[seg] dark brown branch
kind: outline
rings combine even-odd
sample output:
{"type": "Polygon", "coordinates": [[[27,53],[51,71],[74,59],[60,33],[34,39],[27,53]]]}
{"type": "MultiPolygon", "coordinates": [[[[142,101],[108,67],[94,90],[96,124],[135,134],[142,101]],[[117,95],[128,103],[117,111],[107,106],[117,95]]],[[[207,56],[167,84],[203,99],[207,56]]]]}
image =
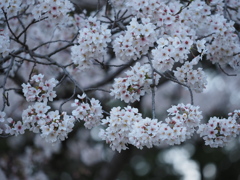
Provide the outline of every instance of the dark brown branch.
{"type": "Polygon", "coordinates": [[[108,75],[101,81],[92,85],[91,85],[85,89],[93,88],[97,88],[102,86],[112,81],[117,76],[127,68],[134,64],[135,62],[136,61],[132,60],[128,63],[127,62],[127,66],[124,66],[120,68],[110,75],[108,75]]]}

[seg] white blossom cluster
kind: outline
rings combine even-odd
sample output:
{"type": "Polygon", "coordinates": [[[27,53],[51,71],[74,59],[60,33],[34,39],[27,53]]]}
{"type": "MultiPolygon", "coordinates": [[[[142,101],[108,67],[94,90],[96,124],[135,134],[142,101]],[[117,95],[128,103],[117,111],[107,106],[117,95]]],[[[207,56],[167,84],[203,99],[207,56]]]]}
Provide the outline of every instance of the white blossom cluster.
{"type": "Polygon", "coordinates": [[[78,95],[78,99],[76,99],[75,98],[74,103],[71,104],[72,107],[76,107],[75,108],[72,112],[72,114],[76,119],[83,120],[84,122],[84,126],[89,129],[90,129],[98,125],[100,125],[101,121],[101,120],[103,117],[102,112],[103,114],[102,107],[99,101],[95,99],[94,98],[90,99],[90,103],[88,103],[84,102],[84,98],[87,96],[84,94],[82,96],[78,95]],[[82,102],[78,101],[81,100],[82,102]]]}
{"type": "Polygon", "coordinates": [[[145,146],[149,148],[163,144],[168,144],[170,145],[179,144],[192,136],[195,131],[195,128],[198,127],[202,118],[201,111],[199,111],[199,107],[190,105],[179,104],[178,106],[173,106],[168,110],[169,116],[166,120],[166,123],[156,120],[158,119],[143,118],[136,108],[132,108],[129,106],[124,109],[119,108],[121,107],[113,108],[110,113],[110,116],[102,120],[102,124],[107,126],[106,130],[101,129],[99,136],[108,143],[113,150],[117,150],[119,151],[127,149],[127,144],[131,144],[141,149],[145,146]]]}
{"type": "Polygon", "coordinates": [[[176,14],[178,10],[180,10],[181,5],[180,3],[175,1],[173,2],[168,2],[168,5],[166,5],[166,2],[168,1],[149,0],[145,0],[141,1],[137,0],[127,0],[126,7],[131,10],[131,12],[139,18],[150,18],[152,23],[156,23],[159,26],[165,25],[169,25],[173,23],[178,19],[178,16],[174,16],[174,14],[176,14]]]}
{"type": "Polygon", "coordinates": [[[6,14],[7,12],[7,16],[10,17],[17,15],[18,12],[22,10],[22,9],[28,5],[32,4],[33,0],[26,0],[28,1],[22,0],[7,0],[5,1],[1,1],[0,4],[0,10],[1,8],[0,15],[0,19],[4,17],[4,15],[2,11],[3,10],[6,14]]]}
{"type": "Polygon", "coordinates": [[[202,118],[202,112],[200,111],[198,106],[193,106],[189,104],[186,105],[182,104],[178,104],[177,106],[173,106],[167,110],[169,114],[169,118],[166,118],[166,124],[156,119],[145,118],[138,121],[134,122],[131,133],[129,135],[130,143],[138,148],[142,149],[145,146],[149,148],[163,144],[168,144],[170,145],[179,144],[192,136],[195,131],[195,128],[198,127],[202,118]]]}
{"type": "Polygon", "coordinates": [[[0,111],[0,124],[1,122],[0,134],[9,135],[14,135],[16,136],[20,134],[24,134],[26,130],[32,131],[32,132],[36,133],[40,133],[42,138],[44,138],[47,142],[54,143],[58,141],[59,140],[64,140],[68,137],[68,133],[72,131],[72,129],[74,126],[75,118],[72,116],[67,115],[65,112],[59,114],[59,111],[47,111],[51,108],[44,103],[38,102],[36,102],[36,103],[30,106],[25,110],[23,111],[22,116],[22,120],[20,121],[15,121],[11,118],[6,118],[6,113],[2,111],[1,113],[0,111]]]}
{"type": "Polygon", "coordinates": [[[24,96],[28,102],[32,101],[36,101],[40,102],[42,101],[47,102],[49,99],[49,101],[53,101],[53,97],[54,99],[56,96],[56,92],[52,89],[57,86],[58,81],[54,78],[44,81],[44,76],[43,74],[40,74],[32,76],[30,80],[31,84],[29,83],[25,84],[25,83],[22,84],[24,96]]]}
{"type": "MultiPolygon", "coordinates": [[[[204,1],[196,0],[190,4],[188,8],[183,9],[182,13],[179,14],[181,22],[187,27],[189,27],[195,31],[197,37],[202,39],[206,41],[206,50],[207,58],[213,63],[218,63],[222,65],[224,64],[231,63],[235,58],[235,54],[239,53],[240,51],[239,43],[239,39],[235,33],[234,22],[225,18],[223,11],[220,7],[223,5],[221,0],[213,1],[210,2],[213,8],[216,4],[219,9],[217,9],[216,14],[211,14],[211,11],[214,11],[209,4],[208,6],[204,1]]],[[[234,1],[228,1],[229,5],[233,5],[237,7],[234,1]]],[[[230,10],[227,12],[230,13],[230,10]]]]}
{"type": "MultiPolygon", "coordinates": [[[[74,7],[72,3],[68,0],[57,0],[52,1],[40,0],[8,0],[4,2],[0,2],[0,9],[1,9],[6,13],[8,17],[16,16],[17,14],[22,12],[26,10],[30,10],[29,13],[31,13],[32,17],[37,20],[40,18],[47,18],[48,21],[52,21],[52,23],[54,19],[58,21],[54,22],[59,25],[61,25],[65,23],[68,24],[63,20],[69,20],[69,16],[66,14],[74,10],[74,7]]],[[[4,17],[4,15],[2,11],[0,11],[0,17],[4,17]]]]}
{"type": "Polygon", "coordinates": [[[74,7],[72,3],[68,0],[55,0],[51,1],[41,0],[37,0],[36,4],[33,7],[32,13],[34,18],[37,19],[41,18],[42,17],[47,17],[50,19],[54,19],[58,18],[59,21],[65,17],[63,16],[67,16],[67,12],[68,13],[74,10],[74,7]]]}
{"type": "Polygon", "coordinates": [[[42,138],[43,138],[48,142],[49,142],[53,143],[58,141],[59,140],[64,140],[68,137],[68,133],[71,132],[74,126],[75,119],[72,115],[67,115],[66,112],[59,113],[59,111],[58,110],[54,111],[47,111],[51,108],[44,103],[40,102],[36,102],[34,105],[30,106],[25,110],[23,111],[22,116],[22,121],[26,128],[35,133],[40,133],[42,138]]]}
{"type": "Polygon", "coordinates": [[[235,110],[227,115],[230,117],[231,117],[236,120],[237,123],[240,123],[240,110],[235,110]]]}
{"type": "Polygon", "coordinates": [[[209,60],[213,63],[219,63],[220,65],[224,65],[230,63],[235,59],[235,55],[239,53],[240,52],[239,41],[240,43],[238,36],[232,32],[226,31],[225,30],[224,35],[216,37],[212,42],[212,43],[207,46],[208,50],[208,56],[209,60]]]}
{"type": "Polygon", "coordinates": [[[240,43],[239,37],[234,33],[235,29],[233,20],[228,22],[223,16],[217,14],[217,15],[212,16],[208,17],[209,21],[208,27],[212,30],[208,33],[213,33],[212,38],[209,38],[210,43],[207,43],[207,47],[208,51],[207,55],[209,59],[212,63],[218,63],[222,65],[229,63],[234,60],[235,56],[236,53],[237,55],[240,51],[239,43],[240,43]]]}
{"type": "Polygon", "coordinates": [[[124,35],[121,35],[116,38],[113,43],[113,48],[117,58],[123,61],[128,61],[132,59],[136,60],[142,56],[142,55],[146,55],[149,49],[149,48],[153,46],[156,39],[155,25],[150,22],[150,19],[146,18],[141,18],[141,23],[137,21],[137,18],[132,18],[132,19],[129,26],[127,26],[127,30],[125,31],[124,35]]]}
{"type": "Polygon", "coordinates": [[[160,133],[164,131],[164,129],[170,129],[168,130],[172,129],[168,127],[167,124],[159,122],[158,121],[157,119],[143,118],[138,121],[133,123],[131,132],[129,134],[129,143],[135,146],[140,149],[141,149],[145,146],[149,148],[151,148],[155,145],[156,146],[160,145],[163,141],[164,137],[165,136],[160,133]]]}
{"type": "Polygon", "coordinates": [[[40,133],[43,138],[48,142],[52,142],[53,143],[59,140],[65,140],[69,132],[71,132],[74,125],[75,119],[72,115],[68,115],[64,112],[60,113],[58,110],[54,111],[49,111],[51,107],[47,105],[47,101],[52,101],[56,96],[56,92],[52,89],[57,86],[58,81],[54,78],[52,78],[46,81],[43,81],[44,76],[43,74],[33,75],[30,81],[33,85],[29,84],[22,84],[24,95],[27,101],[34,102],[34,104],[29,106],[26,110],[23,111],[22,116],[22,122],[24,129],[28,129],[35,133],[40,133]]]}
{"type": "Polygon", "coordinates": [[[128,146],[126,146],[129,142],[129,133],[133,130],[132,127],[133,123],[137,121],[141,121],[142,117],[140,113],[138,113],[138,109],[128,106],[123,109],[119,108],[121,107],[116,107],[112,108],[110,112],[110,116],[105,119],[102,120],[102,125],[107,125],[107,129],[101,129],[99,135],[100,138],[108,143],[112,149],[112,150],[116,150],[120,152],[122,150],[126,150],[128,146]]]}
{"type": "Polygon", "coordinates": [[[4,111],[0,111],[0,125],[1,123],[0,130],[0,134],[7,134],[14,135],[16,136],[20,134],[24,134],[25,132],[26,127],[23,125],[21,121],[19,121],[15,122],[12,118],[8,118],[6,117],[6,113],[4,111]]]}
{"type": "MultiPolygon", "coordinates": [[[[94,68],[94,62],[105,64],[109,49],[112,48],[112,52],[116,58],[125,61],[135,60],[140,62],[145,56],[151,64],[142,64],[138,62],[129,70],[125,72],[126,76],[115,78],[110,95],[127,103],[138,101],[146,94],[151,92],[151,88],[157,87],[160,77],[154,70],[164,73],[171,70],[175,76],[171,80],[185,86],[199,93],[206,89],[207,81],[205,73],[198,65],[203,56],[212,62],[222,65],[230,64],[234,68],[240,68],[240,34],[233,25],[240,20],[240,3],[236,0],[214,0],[207,3],[202,0],[193,0],[186,3],[178,1],[158,0],[110,0],[109,5],[114,7],[106,9],[106,15],[114,16],[114,21],[107,17],[111,22],[107,23],[98,19],[101,10],[93,17],[86,18],[87,14],[69,15],[75,8],[69,0],[8,0],[0,2],[0,19],[8,23],[0,33],[0,54],[3,58],[9,55],[10,47],[17,53],[12,55],[14,63],[20,60],[22,64],[33,62],[32,57],[36,57],[34,62],[44,65],[49,65],[43,61],[37,61],[41,58],[47,60],[39,54],[47,54],[59,58],[57,49],[65,43],[70,43],[62,49],[71,46],[71,60],[79,71],[94,68]],[[75,44],[65,39],[71,39],[75,29],[78,29],[78,37],[75,44]],[[118,17],[121,13],[115,10],[121,7],[129,11],[122,17],[118,17]],[[121,24],[120,33],[113,31],[121,24]],[[48,37],[52,40],[46,40],[46,32],[50,32],[48,37]],[[70,32],[60,30],[65,29],[71,28],[70,32]],[[45,53],[52,51],[54,46],[54,53],[45,53]],[[198,66],[195,70],[194,66],[198,66]]],[[[54,89],[59,82],[53,78],[45,81],[43,73],[33,76],[28,83],[21,84],[26,101],[34,103],[22,112],[22,121],[15,121],[11,118],[7,118],[4,111],[0,111],[0,134],[7,134],[14,135],[23,134],[26,129],[39,134],[50,143],[65,139],[72,130],[76,119],[84,121],[84,126],[89,129],[101,124],[108,127],[100,131],[100,137],[108,143],[113,150],[121,151],[127,149],[127,144],[131,144],[141,149],[145,146],[149,148],[163,144],[173,145],[178,144],[190,138],[199,126],[198,132],[204,140],[206,145],[213,147],[222,147],[233,137],[238,136],[240,128],[239,124],[240,110],[230,113],[228,118],[211,117],[207,124],[200,124],[202,114],[198,106],[180,104],[167,110],[168,116],[164,122],[149,118],[143,118],[136,108],[128,106],[122,109],[118,107],[113,107],[109,116],[103,119],[103,111],[100,102],[93,98],[88,100],[85,94],[76,96],[79,97],[70,105],[74,108],[70,116],[65,112],[51,111],[47,103],[57,97],[54,89]]],[[[65,69],[68,65],[64,66],[60,60],[56,65],[65,70],[65,75],[74,76],[65,69]]],[[[9,69],[4,67],[5,72],[15,68],[9,66],[9,69]]],[[[62,59],[69,59],[67,52],[62,59]]],[[[10,62],[7,57],[3,62],[10,62]]]]}
{"type": "MultiPolygon", "coordinates": [[[[148,64],[141,65],[138,61],[132,68],[131,66],[131,70],[124,72],[126,73],[126,77],[122,78],[115,78],[115,81],[113,85],[113,89],[111,89],[111,91],[110,95],[114,96],[117,99],[121,99],[121,100],[126,102],[127,103],[137,101],[135,100],[139,101],[141,96],[143,96],[147,93],[150,93],[151,91],[152,80],[150,72],[151,72],[151,66],[148,64]]],[[[155,78],[155,83],[157,84],[159,80],[160,76],[156,74],[154,74],[155,78]]]]}
{"type": "Polygon", "coordinates": [[[111,40],[110,36],[111,34],[109,29],[106,28],[109,27],[105,24],[100,24],[100,23],[96,18],[92,18],[90,17],[83,28],[79,30],[78,44],[72,46],[71,50],[71,54],[73,63],[77,65],[78,70],[83,70],[88,69],[92,67],[92,61],[95,60],[102,61],[106,53],[106,49],[108,44],[111,40]]]}
{"type": "Polygon", "coordinates": [[[205,124],[201,124],[198,129],[197,134],[198,132],[201,138],[202,136],[205,142],[205,145],[208,145],[213,148],[222,147],[228,143],[232,138],[237,136],[238,134],[239,136],[240,126],[236,121],[235,116],[232,117],[224,118],[221,119],[216,117],[211,117],[207,123],[205,124]]]}
{"type": "MultiPolygon", "coordinates": [[[[206,18],[211,17],[211,6],[207,5],[204,1],[198,0],[195,1],[192,1],[187,8],[182,9],[182,13],[179,13],[179,19],[182,23],[188,27],[189,27],[194,30],[199,37],[206,36],[207,36],[212,33],[211,32],[210,28],[206,28],[209,24],[207,23],[210,23],[210,18],[209,20],[206,18]]],[[[177,29],[176,30],[177,32],[177,29]]]]}
{"type": "Polygon", "coordinates": [[[167,111],[169,116],[165,121],[172,127],[185,127],[186,129],[186,135],[185,133],[186,139],[188,139],[192,136],[195,131],[195,128],[198,127],[203,117],[202,118],[202,113],[199,109],[199,106],[194,106],[190,104],[183,105],[182,103],[175,106],[173,106],[169,109],[167,111]]]}
{"type": "MultiPolygon", "coordinates": [[[[180,67],[176,67],[178,68],[174,71],[174,76],[176,77],[178,81],[185,84],[191,88],[193,90],[198,93],[200,93],[206,88],[207,82],[207,78],[202,68],[197,68],[195,71],[193,68],[194,63],[190,62],[186,62],[180,67]]],[[[200,57],[195,57],[198,58],[200,57]]]]}
{"type": "Polygon", "coordinates": [[[182,63],[184,59],[186,59],[190,51],[190,49],[193,44],[193,40],[188,37],[180,38],[177,36],[173,37],[169,36],[165,36],[160,38],[156,41],[158,45],[157,48],[153,49],[152,52],[153,59],[152,62],[155,69],[161,72],[164,72],[168,70],[171,70],[175,62],[180,62],[182,63]]]}

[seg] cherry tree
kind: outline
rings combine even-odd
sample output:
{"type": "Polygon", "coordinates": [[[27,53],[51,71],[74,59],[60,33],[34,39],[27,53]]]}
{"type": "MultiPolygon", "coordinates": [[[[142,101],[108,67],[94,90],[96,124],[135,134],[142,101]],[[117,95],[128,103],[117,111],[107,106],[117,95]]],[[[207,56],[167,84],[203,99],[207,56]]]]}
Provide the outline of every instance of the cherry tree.
{"type": "MultiPolygon", "coordinates": [[[[158,147],[169,145],[178,145],[198,135],[206,145],[212,148],[223,147],[239,135],[240,126],[239,122],[240,110],[234,108],[224,118],[215,116],[206,119],[202,107],[195,103],[195,96],[202,94],[212,81],[208,81],[208,66],[214,66],[217,73],[230,77],[238,75],[240,66],[240,2],[236,0],[212,0],[208,1],[194,0],[185,1],[153,0],[111,0],[97,3],[95,11],[76,11],[79,5],[66,0],[9,0],[0,2],[0,20],[1,24],[0,41],[1,98],[0,125],[0,131],[1,137],[22,136],[27,133],[37,134],[34,143],[40,147],[44,147],[46,142],[54,145],[49,152],[44,153],[46,159],[60,147],[61,142],[67,141],[72,132],[82,126],[88,131],[95,128],[99,138],[107,144],[112,150],[121,153],[133,146],[138,149],[158,147]],[[183,87],[188,95],[188,99],[171,105],[165,110],[159,110],[157,106],[158,101],[157,97],[158,91],[168,81],[178,87],[183,87]],[[145,108],[151,111],[150,116],[146,116],[141,112],[140,104],[146,104],[145,108]],[[166,117],[159,116],[158,111],[166,111],[166,117]]],[[[45,177],[43,171],[35,176],[45,177]]],[[[25,176],[29,176],[30,172],[25,172],[25,176]]]]}

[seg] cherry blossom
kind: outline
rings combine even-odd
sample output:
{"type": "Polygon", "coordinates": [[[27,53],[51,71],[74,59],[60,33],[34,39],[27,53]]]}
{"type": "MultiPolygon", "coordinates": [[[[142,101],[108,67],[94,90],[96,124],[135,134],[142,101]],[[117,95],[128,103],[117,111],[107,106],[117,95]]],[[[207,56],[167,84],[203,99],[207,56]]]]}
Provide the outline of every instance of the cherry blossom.
{"type": "Polygon", "coordinates": [[[86,128],[90,129],[94,127],[95,126],[100,125],[101,121],[102,116],[103,118],[102,111],[102,106],[101,106],[99,101],[93,98],[90,101],[90,103],[85,103],[83,100],[86,96],[84,93],[82,96],[78,95],[78,99],[75,99],[74,103],[71,104],[72,107],[76,107],[77,108],[72,111],[72,115],[77,119],[82,120],[85,122],[84,125],[86,128]],[[80,98],[82,101],[83,102],[79,102],[79,100],[80,98]]]}
{"type": "Polygon", "coordinates": [[[117,57],[118,58],[123,61],[128,61],[132,59],[136,60],[147,53],[150,47],[154,46],[154,41],[156,40],[155,25],[150,22],[150,19],[145,19],[143,18],[141,23],[138,23],[136,18],[133,18],[128,27],[127,25],[127,29],[124,35],[121,35],[115,39],[113,43],[113,47],[117,57]]]}
{"type": "Polygon", "coordinates": [[[228,143],[232,138],[237,136],[238,134],[239,136],[239,125],[236,121],[235,116],[234,117],[230,117],[226,119],[224,118],[222,119],[215,117],[210,118],[207,124],[201,124],[199,127],[198,131],[197,131],[204,140],[206,145],[208,145],[213,148],[222,147],[228,143]]]}
{"type": "Polygon", "coordinates": [[[235,71],[239,71],[240,35],[238,27],[240,17],[239,4],[236,0],[229,0],[225,2],[218,0],[208,2],[197,0],[186,2],[177,1],[139,0],[109,0],[104,8],[99,8],[97,12],[90,13],[85,10],[78,14],[75,10],[74,5],[68,0],[56,0],[52,1],[40,0],[33,1],[21,0],[9,0],[4,3],[0,2],[0,17],[2,26],[0,32],[0,58],[2,75],[3,79],[0,86],[2,95],[2,109],[0,113],[0,135],[20,135],[28,131],[38,134],[48,142],[53,143],[65,140],[74,127],[75,123],[83,121],[86,128],[91,129],[98,126],[102,128],[99,134],[100,138],[110,144],[110,148],[119,152],[128,148],[128,143],[140,149],[165,144],[171,145],[180,144],[193,136],[197,132],[204,140],[206,145],[213,147],[223,147],[231,138],[239,135],[239,111],[235,110],[226,118],[211,117],[207,123],[202,124],[203,116],[199,106],[195,104],[192,91],[199,93],[203,93],[208,84],[204,64],[210,63],[218,65],[224,74],[229,75],[223,68],[232,67],[235,71]],[[161,119],[156,114],[156,92],[165,81],[170,81],[187,88],[190,94],[191,104],[184,104],[180,102],[167,110],[168,114],[166,118],[161,119]],[[25,96],[21,107],[21,119],[15,120],[10,117],[12,96],[25,96]],[[137,101],[144,101],[146,95],[151,96],[151,117],[144,117],[137,108],[130,106],[137,101]],[[114,99],[119,99],[125,103],[122,107],[116,105],[114,99]],[[110,113],[103,109],[111,109],[110,113]],[[17,78],[21,73],[23,78],[17,78]]]}
{"type": "Polygon", "coordinates": [[[76,64],[79,70],[83,70],[91,68],[94,60],[101,61],[103,60],[106,53],[107,43],[111,42],[110,35],[110,31],[105,24],[100,24],[100,22],[95,18],[89,18],[86,22],[85,26],[81,29],[79,31],[78,44],[72,46],[71,50],[72,60],[74,64],[76,64]]]}
{"type": "MultiPolygon", "coordinates": [[[[115,83],[113,85],[113,89],[111,89],[111,91],[110,95],[115,96],[116,99],[120,99],[126,102],[126,103],[130,102],[139,101],[141,96],[143,96],[147,93],[151,93],[151,87],[152,83],[151,74],[149,74],[151,68],[149,64],[145,64],[142,67],[140,63],[136,63],[131,69],[132,70],[127,71],[126,74],[127,76],[124,78],[117,78],[115,79],[115,83]]],[[[155,81],[157,85],[157,83],[160,77],[159,75],[155,74],[155,81]]]]}
{"type": "Polygon", "coordinates": [[[34,75],[30,80],[30,81],[33,85],[33,87],[30,83],[24,84],[22,84],[24,96],[25,96],[27,101],[36,101],[40,102],[43,101],[45,102],[49,100],[49,101],[53,101],[53,97],[54,99],[56,96],[56,94],[54,90],[52,89],[57,85],[58,81],[56,79],[52,78],[43,82],[43,79],[44,75],[40,74],[38,75],[34,75]]]}
{"type": "Polygon", "coordinates": [[[107,125],[107,129],[101,129],[99,135],[101,139],[107,141],[105,142],[111,145],[109,146],[113,149],[111,150],[116,150],[120,152],[127,149],[127,146],[126,146],[129,142],[129,133],[130,133],[132,129],[132,125],[134,122],[141,121],[142,117],[140,113],[138,113],[138,109],[128,106],[123,109],[119,107],[115,107],[110,111],[110,115],[106,119],[102,119],[102,125],[107,125]]]}

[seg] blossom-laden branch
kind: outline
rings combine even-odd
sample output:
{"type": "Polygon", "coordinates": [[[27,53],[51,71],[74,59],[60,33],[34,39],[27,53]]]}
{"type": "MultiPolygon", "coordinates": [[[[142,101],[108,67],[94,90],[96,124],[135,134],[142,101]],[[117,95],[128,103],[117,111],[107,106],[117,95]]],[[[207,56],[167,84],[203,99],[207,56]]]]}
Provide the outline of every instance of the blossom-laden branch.
{"type": "Polygon", "coordinates": [[[207,144],[213,147],[223,146],[228,142],[231,136],[236,137],[239,133],[239,126],[237,120],[240,112],[236,111],[227,119],[211,118],[208,124],[201,124],[202,114],[198,106],[194,106],[193,92],[202,93],[207,85],[207,75],[201,65],[208,61],[214,64],[219,64],[220,69],[228,75],[220,66],[229,64],[235,69],[239,68],[239,41],[233,22],[228,20],[238,21],[239,18],[232,19],[236,9],[229,4],[225,5],[223,9],[219,8],[222,4],[210,4],[199,0],[189,1],[185,5],[178,1],[170,2],[127,0],[124,4],[114,0],[106,3],[106,7],[98,8],[94,15],[88,17],[87,13],[81,14],[74,13],[74,6],[68,1],[61,0],[57,2],[40,0],[27,2],[10,0],[7,4],[0,4],[1,11],[0,16],[4,23],[3,28],[0,33],[1,55],[0,59],[2,83],[0,87],[2,91],[2,110],[0,116],[0,122],[4,124],[0,134],[7,135],[17,135],[22,134],[27,130],[40,134],[46,141],[55,143],[60,140],[65,140],[77,121],[84,121],[84,126],[89,129],[100,125],[105,126],[100,132],[100,137],[108,143],[113,150],[121,151],[127,149],[129,144],[141,149],[145,146],[149,148],[165,143],[170,145],[179,144],[190,138],[197,131],[207,144]],[[164,78],[187,88],[190,94],[190,103],[185,105],[180,103],[167,110],[168,116],[164,121],[158,119],[156,112],[156,90],[164,78]],[[11,118],[7,118],[6,109],[11,107],[9,92],[19,91],[21,88],[23,93],[19,93],[24,99],[28,106],[22,113],[22,120],[16,122],[11,118]],[[131,107],[131,103],[141,101],[146,94],[152,94],[152,118],[143,118],[139,109],[131,107]],[[110,113],[103,110],[103,94],[108,99],[117,99],[126,103],[126,107],[109,107],[110,113]],[[49,105],[56,100],[60,101],[58,110],[49,105]],[[64,110],[68,103],[72,104],[69,111],[64,110]],[[59,98],[61,94],[65,94],[64,99],[59,98]]]}
{"type": "MultiPolygon", "coordinates": [[[[100,131],[98,136],[113,150],[120,152],[113,160],[123,164],[117,156],[126,155],[128,158],[133,146],[139,149],[150,148],[156,146],[180,144],[198,134],[208,146],[215,148],[224,146],[233,138],[238,137],[240,130],[240,111],[236,110],[228,114],[227,118],[210,117],[208,121],[202,122],[204,113],[198,105],[193,93],[202,93],[212,81],[207,81],[208,71],[207,64],[219,65],[221,71],[227,75],[231,75],[239,71],[240,65],[239,56],[240,52],[239,39],[239,4],[232,1],[216,1],[206,2],[199,0],[182,1],[134,0],[110,0],[106,2],[104,7],[98,0],[96,11],[90,12],[76,13],[73,4],[67,0],[50,1],[40,0],[10,0],[0,4],[0,19],[1,23],[0,36],[0,91],[2,95],[1,99],[0,124],[0,136],[5,137],[22,135],[28,131],[37,134],[45,141],[56,145],[74,135],[73,128],[78,128],[77,124],[90,130],[93,135],[96,129],[100,131]],[[155,105],[159,102],[157,90],[163,86],[166,81],[173,82],[186,88],[190,95],[190,101],[185,104],[181,102],[167,109],[166,117],[158,117],[158,111],[163,111],[155,105]],[[140,103],[143,107],[145,112],[151,111],[151,117],[145,117],[141,112],[140,103]],[[142,98],[151,94],[151,107],[145,106],[147,98],[142,98]],[[227,72],[221,67],[230,66],[235,72],[227,72]],[[16,109],[13,104],[21,104],[16,109]],[[133,106],[138,103],[138,107],[133,106]]],[[[103,179],[115,179],[118,172],[116,166],[112,166],[113,172],[100,174],[103,179]]],[[[20,177],[27,179],[37,179],[28,174],[20,177]]]]}

